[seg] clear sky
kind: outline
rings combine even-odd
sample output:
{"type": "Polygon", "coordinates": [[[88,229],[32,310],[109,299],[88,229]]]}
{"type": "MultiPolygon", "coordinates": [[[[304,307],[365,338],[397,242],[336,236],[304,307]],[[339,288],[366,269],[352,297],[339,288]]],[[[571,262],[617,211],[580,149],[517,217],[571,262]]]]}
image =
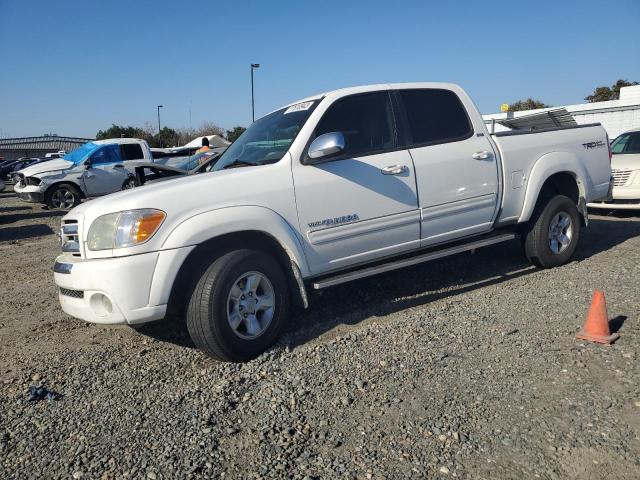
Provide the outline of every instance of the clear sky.
{"type": "Polygon", "coordinates": [[[157,124],[156,105],[163,104],[162,125],[184,127],[195,126],[207,120],[227,128],[251,122],[250,62],[262,64],[255,77],[256,116],[299,98],[340,87],[360,84],[412,81],[449,81],[459,83],[470,93],[483,113],[496,112],[501,104],[530,96],[555,105],[579,103],[597,86],[610,85],[618,78],[640,81],[640,0],[549,0],[350,1],[220,1],[116,0],[102,1],[0,0],[0,136],[29,136],[51,132],[63,135],[91,137],[111,124],[142,126],[146,122],[157,124]]]}

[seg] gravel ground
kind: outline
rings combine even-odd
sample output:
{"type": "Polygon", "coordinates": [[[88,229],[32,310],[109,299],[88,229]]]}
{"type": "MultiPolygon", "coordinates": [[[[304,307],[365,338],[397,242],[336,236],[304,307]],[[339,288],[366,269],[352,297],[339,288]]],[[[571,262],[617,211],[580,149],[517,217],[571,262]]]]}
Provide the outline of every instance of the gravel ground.
{"type": "Polygon", "coordinates": [[[398,478],[540,478],[559,479],[640,478],[640,372],[638,365],[640,338],[640,216],[595,217],[584,234],[574,263],[551,271],[536,270],[523,262],[516,242],[395,273],[374,277],[311,296],[311,310],[295,313],[288,332],[274,349],[248,364],[223,364],[210,360],[194,348],[179,321],[166,321],[138,329],[90,326],[65,315],[59,308],[50,268],[59,249],[55,234],[61,215],[19,201],[7,192],[0,194],[0,250],[2,257],[2,303],[0,314],[0,478],[398,478]],[[606,291],[610,319],[622,338],[613,346],[598,346],[575,340],[595,288],[606,291]],[[27,402],[29,385],[43,385],[65,395],[56,401],[27,402]]]}

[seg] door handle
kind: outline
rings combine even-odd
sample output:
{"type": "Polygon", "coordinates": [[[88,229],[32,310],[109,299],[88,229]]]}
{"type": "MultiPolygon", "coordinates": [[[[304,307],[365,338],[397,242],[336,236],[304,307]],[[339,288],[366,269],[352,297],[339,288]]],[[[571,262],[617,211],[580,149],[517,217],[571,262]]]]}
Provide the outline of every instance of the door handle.
{"type": "Polygon", "coordinates": [[[487,151],[479,151],[472,154],[472,157],[477,160],[485,160],[490,158],[491,157],[491,153],[487,151]]]}
{"type": "Polygon", "coordinates": [[[391,165],[381,169],[381,173],[385,175],[398,175],[403,173],[407,171],[408,169],[406,165],[391,165]]]}
{"type": "Polygon", "coordinates": [[[114,165],[114,168],[123,168],[125,167],[121,164],[118,164],[114,165]]]}

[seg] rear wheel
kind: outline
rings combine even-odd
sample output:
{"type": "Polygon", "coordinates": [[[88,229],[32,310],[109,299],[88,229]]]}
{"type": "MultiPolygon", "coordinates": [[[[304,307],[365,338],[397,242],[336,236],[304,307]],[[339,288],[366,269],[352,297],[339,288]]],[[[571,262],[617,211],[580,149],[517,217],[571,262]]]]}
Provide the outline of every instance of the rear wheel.
{"type": "Polygon", "coordinates": [[[544,200],[537,206],[525,232],[524,241],[525,253],[529,261],[535,265],[545,268],[549,268],[565,264],[570,260],[578,244],[580,233],[580,217],[575,204],[569,197],[558,195],[544,200]]]}
{"type": "Polygon", "coordinates": [[[53,209],[61,209],[65,210],[73,208],[81,202],[81,194],[75,186],[68,184],[60,184],[54,186],[48,190],[45,197],[45,201],[48,206],[53,209]]]}
{"type": "Polygon", "coordinates": [[[274,343],[286,322],[289,305],[289,296],[286,278],[279,264],[269,256],[259,251],[244,249],[230,252],[215,260],[200,278],[192,293],[187,310],[187,327],[190,335],[196,345],[210,356],[225,361],[246,361],[256,357],[274,343]]]}

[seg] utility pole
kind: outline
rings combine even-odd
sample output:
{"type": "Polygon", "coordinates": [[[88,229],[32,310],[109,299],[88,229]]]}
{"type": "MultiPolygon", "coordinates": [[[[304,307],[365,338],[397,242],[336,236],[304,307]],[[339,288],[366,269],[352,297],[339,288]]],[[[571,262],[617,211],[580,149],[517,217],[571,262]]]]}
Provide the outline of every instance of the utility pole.
{"type": "Polygon", "coordinates": [[[254,93],[254,69],[260,68],[260,64],[257,64],[251,63],[251,88],[252,110],[252,121],[255,121],[255,112],[254,93]]]}
{"type": "Polygon", "coordinates": [[[158,105],[157,108],[158,126],[158,133],[160,141],[161,147],[163,147],[161,136],[161,131],[160,112],[160,108],[164,107],[162,106],[164,105],[158,105]]]}

